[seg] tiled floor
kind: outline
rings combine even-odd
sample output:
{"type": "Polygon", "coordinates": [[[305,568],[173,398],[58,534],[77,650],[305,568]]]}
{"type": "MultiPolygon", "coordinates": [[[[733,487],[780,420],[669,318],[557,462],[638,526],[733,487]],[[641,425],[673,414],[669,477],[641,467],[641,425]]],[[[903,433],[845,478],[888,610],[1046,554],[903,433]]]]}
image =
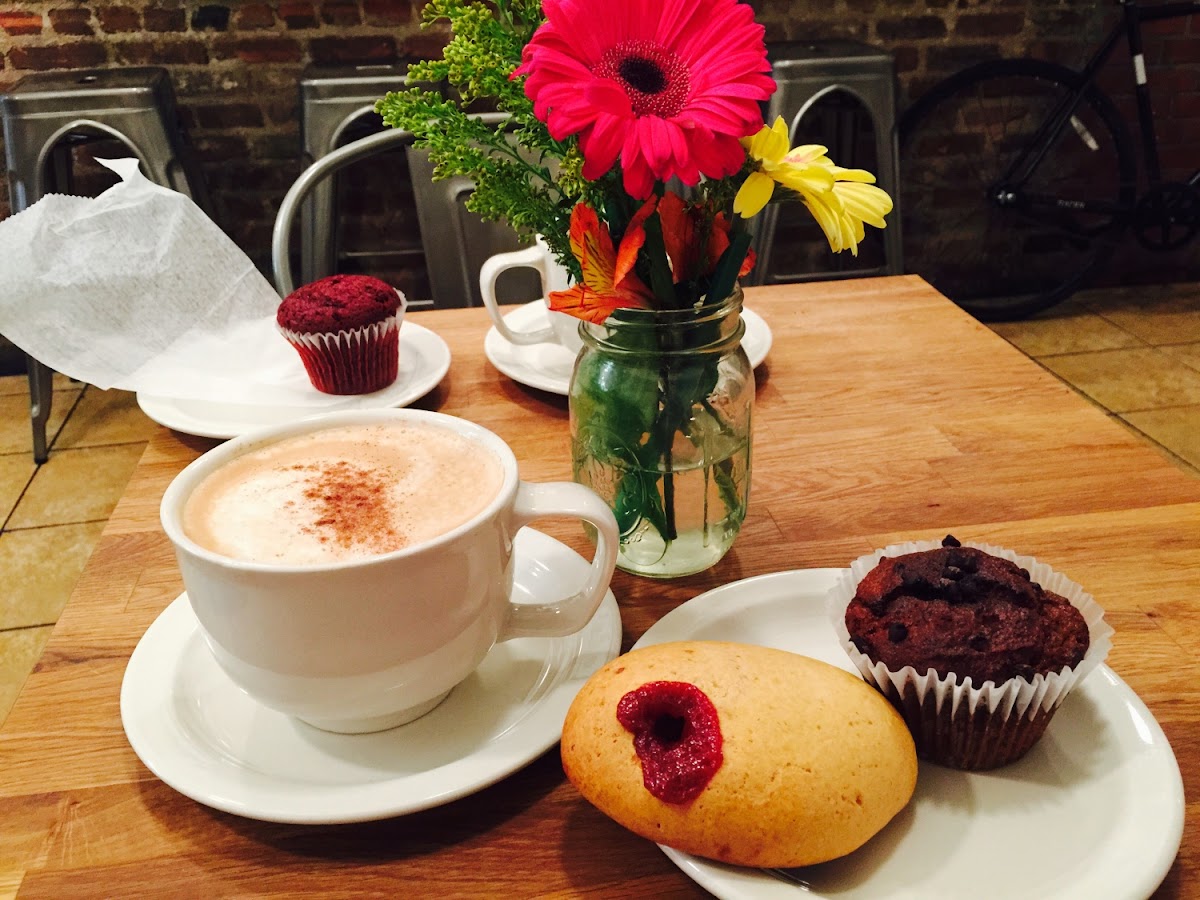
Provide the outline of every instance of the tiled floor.
{"type": "Polygon", "coordinates": [[[1087,291],[1030,320],[992,325],[994,330],[1125,424],[1161,448],[1178,466],[1200,477],[1200,285],[1169,285],[1087,291]]]}
{"type": "Polygon", "coordinates": [[[49,434],[53,440],[51,458],[39,468],[32,461],[27,381],[24,376],[0,377],[0,722],[5,718],[25,679],[38,657],[107,519],[127,483],[155,425],[142,414],[131,394],[85,387],[56,375],[49,434]]]}
{"type": "MultiPolygon", "coordinates": [[[[132,395],[73,384],[57,375],[50,432],[54,440],[50,462],[36,468],[30,453],[27,386],[24,376],[0,377],[0,723],[4,718],[44,645],[110,513],[129,478],[155,426],[140,411],[132,395]]],[[[1187,285],[1086,292],[1034,320],[992,326],[997,332],[1157,446],[1180,467],[1200,477],[1200,287],[1187,285]]]]}

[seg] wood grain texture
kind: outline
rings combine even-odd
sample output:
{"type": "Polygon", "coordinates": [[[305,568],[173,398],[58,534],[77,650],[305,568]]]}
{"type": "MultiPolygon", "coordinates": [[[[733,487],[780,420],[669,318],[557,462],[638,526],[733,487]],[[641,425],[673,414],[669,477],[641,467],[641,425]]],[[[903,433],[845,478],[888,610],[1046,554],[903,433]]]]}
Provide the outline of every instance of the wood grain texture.
{"type": "MultiPolygon", "coordinates": [[[[796,568],[836,566],[889,541],[943,536],[988,540],[1046,560],[1092,590],[1118,631],[1109,663],[1139,694],[1160,721],[1178,756],[1188,797],[1200,797],[1200,610],[1193,599],[1200,562],[1200,480],[1190,476],[914,277],[751,289],[746,302],[772,326],[774,347],[758,374],[752,497],[744,530],[727,559],[701,575],[661,583],[618,573],[612,586],[622,608],[625,649],[666,612],[709,588],[753,575],[796,568]]],[[[118,701],[124,667],[141,634],[182,589],[173,554],[158,524],[158,500],[176,471],[216,442],[161,431],[152,439],[33,674],[0,733],[0,892],[25,897],[115,896],[342,896],[695,897],[703,894],[652,847],[588,807],[564,780],[555,750],[494,787],[437,809],[367,826],[297,827],[259,823],[207,809],[158,782],[132,753],[121,728],[118,701]]],[[[487,316],[476,309],[418,313],[412,318],[442,335],[454,361],[446,380],[415,405],[467,417],[497,432],[513,446],[526,481],[570,478],[566,399],[525,388],[494,371],[482,352],[487,316]]],[[[1182,850],[1157,897],[1196,897],[1200,880],[1200,836],[1196,803],[1189,803],[1182,850]]],[[[548,521],[537,526],[582,552],[590,549],[577,525],[548,521]]]]}

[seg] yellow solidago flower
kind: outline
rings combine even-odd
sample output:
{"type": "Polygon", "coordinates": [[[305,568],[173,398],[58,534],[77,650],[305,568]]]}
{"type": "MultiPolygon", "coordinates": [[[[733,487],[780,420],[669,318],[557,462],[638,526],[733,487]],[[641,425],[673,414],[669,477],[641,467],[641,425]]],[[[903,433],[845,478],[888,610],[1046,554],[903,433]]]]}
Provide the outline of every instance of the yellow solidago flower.
{"type": "Polygon", "coordinates": [[[855,255],[865,232],[864,222],[880,228],[885,227],[884,216],[892,210],[893,204],[887,193],[874,185],[875,177],[865,170],[841,168],[828,159],[826,148],[818,145],[802,145],[790,150],[786,122],[779,116],[772,126],[764,126],[755,136],[742,140],[748,154],[758,165],[758,170],[750,174],[739,190],[734,202],[734,211],[746,218],[756,215],[769,202],[776,182],[799,195],[827,237],[833,252],[849,249],[855,255]]]}

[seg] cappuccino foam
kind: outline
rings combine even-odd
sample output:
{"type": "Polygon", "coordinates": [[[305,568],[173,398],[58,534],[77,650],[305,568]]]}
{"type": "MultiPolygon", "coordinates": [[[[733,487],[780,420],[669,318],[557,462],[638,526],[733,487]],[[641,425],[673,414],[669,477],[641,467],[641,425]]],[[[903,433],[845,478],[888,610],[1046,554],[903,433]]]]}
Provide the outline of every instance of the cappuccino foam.
{"type": "Polygon", "coordinates": [[[237,559],[285,565],[327,564],[376,556],[428,541],[472,519],[492,501],[505,481],[501,462],[490,449],[449,429],[423,423],[391,422],[330,428],[282,440],[239,456],[208,475],[186,499],[182,527],[190,539],[213,552],[237,559]]]}

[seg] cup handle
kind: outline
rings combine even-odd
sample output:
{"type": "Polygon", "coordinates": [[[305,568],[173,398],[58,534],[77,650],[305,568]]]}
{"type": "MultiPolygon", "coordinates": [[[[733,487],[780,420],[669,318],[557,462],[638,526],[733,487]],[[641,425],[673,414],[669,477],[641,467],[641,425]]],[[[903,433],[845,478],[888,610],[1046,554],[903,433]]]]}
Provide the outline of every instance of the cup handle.
{"type": "Polygon", "coordinates": [[[539,517],[569,517],[582,519],[595,527],[597,534],[596,547],[586,582],[581,590],[557,602],[541,604],[510,604],[510,618],[497,641],[520,637],[560,637],[576,633],[588,624],[605,596],[615,569],[619,540],[616,520],[609,506],[590,489],[576,483],[562,482],[533,484],[520,482],[513,508],[514,523],[518,528],[539,517]]]}
{"type": "Polygon", "coordinates": [[[527,267],[536,269],[540,273],[544,297],[549,279],[546,252],[544,248],[536,244],[524,249],[506,253],[495,254],[484,261],[480,270],[480,290],[483,301],[499,334],[515,346],[556,341],[554,329],[549,327],[529,332],[514,332],[505,323],[495,291],[497,280],[502,273],[510,268],[527,267]]]}

